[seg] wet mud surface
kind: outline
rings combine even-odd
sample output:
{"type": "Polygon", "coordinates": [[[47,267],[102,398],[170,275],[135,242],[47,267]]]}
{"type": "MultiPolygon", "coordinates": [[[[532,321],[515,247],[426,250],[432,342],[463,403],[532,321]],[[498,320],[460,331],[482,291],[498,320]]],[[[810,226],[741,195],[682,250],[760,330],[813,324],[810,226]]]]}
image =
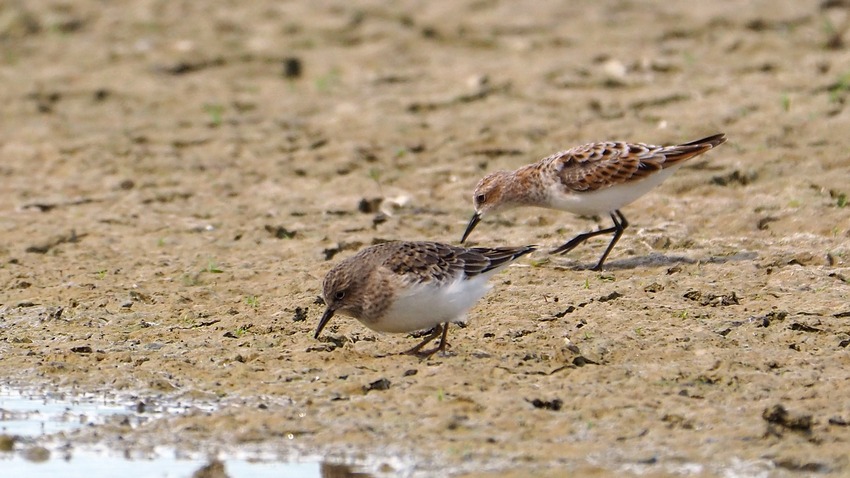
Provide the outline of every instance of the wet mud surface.
{"type": "Polygon", "coordinates": [[[0,291],[0,380],[17,387],[137,396],[144,403],[192,402],[217,404],[134,427],[117,422],[75,432],[72,440],[141,449],[164,444],[198,451],[250,446],[290,455],[315,452],[344,461],[361,456],[403,457],[415,472],[478,476],[556,476],[560,473],[718,476],[811,473],[836,477],[850,473],[846,450],[850,434],[850,206],[850,107],[850,49],[842,37],[849,7],[836,1],[821,9],[815,2],[500,2],[149,2],[8,2],[0,5],[0,291]],[[311,337],[323,307],[317,302],[322,278],[334,263],[368,244],[387,239],[458,241],[471,212],[471,192],[481,175],[497,169],[511,169],[583,142],[616,139],[662,144],[688,141],[725,131],[730,141],[685,166],[659,188],[622,210],[631,224],[601,272],[590,271],[606,242],[595,240],[564,257],[545,254],[575,235],[609,223],[541,209],[517,209],[482,221],[470,238],[478,245],[538,244],[544,247],[493,279],[494,289],[471,311],[469,327],[451,329],[451,354],[423,360],[395,354],[416,343],[411,337],[375,334],[354,320],[336,317],[317,341],[311,337]]]}

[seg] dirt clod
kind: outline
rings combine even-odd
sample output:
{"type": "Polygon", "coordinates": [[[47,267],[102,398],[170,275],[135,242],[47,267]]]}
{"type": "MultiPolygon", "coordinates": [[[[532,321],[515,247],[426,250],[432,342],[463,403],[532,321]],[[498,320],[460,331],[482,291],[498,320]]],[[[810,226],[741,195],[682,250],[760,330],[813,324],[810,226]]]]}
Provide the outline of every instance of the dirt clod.
{"type": "Polygon", "coordinates": [[[364,392],[374,391],[382,391],[387,390],[391,387],[391,383],[387,378],[382,378],[375,381],[363,387],[364,392]]]}
{"type": "Polygon", "coordinates": [[[218,459],[214,459],[194,472],[191,478],[229,478],[229,476],[226,472],[224,463],[218,459]]]}
{"type": "Polygon", "coordinates": [[[297,233],[296,231],[288,229],[282,226],[264,225],[264,229],[274,237],[278,239],[291,239],[295,237],[297,233]]]}
{"type": "Polygon", "coordinates": [[[295,322],[299,322],[306,321],[308,314],[309,308],[307,307],[301,308],[303,307],[296,307],[294,311],[292,320],[295,322]]]}
{"type": "Polygon", "coordinates": [[[812,415],[808,414],[793,414],[785,409],[780,403],[765,409],[762,414],[762,418],[768,422],[768,433],[781,435],[781,429],[803,432],[807,433],[811,432],[814,421],[812,415]]]}
{"type": "Polygon", "coordinates": [[[548,410],[555,411],[560,411],[563,406],[563,402],[561,399],[545,400],[536,398],[531,400],[527,399],[525,400],[535,408],[548,410]]]}

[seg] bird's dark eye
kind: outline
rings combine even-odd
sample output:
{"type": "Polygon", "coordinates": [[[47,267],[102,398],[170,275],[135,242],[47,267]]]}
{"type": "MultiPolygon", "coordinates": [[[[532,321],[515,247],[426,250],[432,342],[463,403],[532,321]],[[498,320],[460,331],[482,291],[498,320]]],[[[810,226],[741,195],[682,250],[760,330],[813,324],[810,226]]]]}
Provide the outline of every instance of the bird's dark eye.
{"type": "Polygon", "coordinates": [[[481,203],[485,202],[486,196],[483,194],[478,194],[475,199],[476,199],[476,202],[481,203]]]}
{"type": "Polygon", "coordinates": [[[337,291],[334,295],[334,299],[337,300],[342,300],[345,296],[346,295],[345,291],[337,291]]]}

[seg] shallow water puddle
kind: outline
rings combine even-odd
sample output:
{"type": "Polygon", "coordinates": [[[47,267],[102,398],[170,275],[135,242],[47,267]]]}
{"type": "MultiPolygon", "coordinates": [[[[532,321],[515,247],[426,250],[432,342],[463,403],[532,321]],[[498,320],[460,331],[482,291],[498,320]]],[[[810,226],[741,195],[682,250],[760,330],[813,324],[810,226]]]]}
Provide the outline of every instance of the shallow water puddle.
{"type": "Polygon", "coordinates": [[[227,476],[231,478],[284,476],[303,477],[368,477],[372,475],[354,470],[351,466],[323,463],[318,459],[299,462],[288,462],[259,458],[246,453],[219,453],[219,462],[211,462],[207,457],[191,457],[166,448],[144,456],[139,456],[95,446],[76,446],[71,449],[66,445],[56,445],[55,435],[82,427],[102,425],[112,419],[128,420],[134,427],[169,414],[175,414],[190,408],[199,408],[196,404],[190,406],[170,405],[150,411],[139,401],[112,401],[93,395],[82,395],[68,399],[59,394],[28,393],[0,385],[0,468],[3,476],[93,478],[121,476],[168,478],[227,476]]]}
{"type": "Polygon", "coordinates": [[[16,390],[0,386],[0,433],[10,436],[37,437],[65,431],[91,424],[95,425],[103,423],[108,417],[120,414],[127,414],[132,411],[129,406],[116,403],[111,403],[88,396],[79,397],[72,400],[66,400],[59,396],[41,395],[29,395],[16,390]]]}
{"type": "MultiPolygon", "coordinates": [[[[45,461],[32,461],[33,457],[28,456],[24,453],[0,453],[0,466],[3,470],[4,476],[16,476],[34,478],[66,477],[71,478],[111,478],[117,476],[127,476],[142,478],[177,478],[192,477],[208,464],[207,460],[179,458],[172,456],[158,456],[151,459],[132,459],[105,451],[88,450],[82,451],[76,450],[71,454],[67,454],[53,452],[45,461]]],[[[223,459],[222,463],[224,471],[230,478],[249,477],[278,477],[282,476],[303,477],[322,477],[321,465],[317,463],[300,463],[256,462],[243,459],[223,459]]]]}

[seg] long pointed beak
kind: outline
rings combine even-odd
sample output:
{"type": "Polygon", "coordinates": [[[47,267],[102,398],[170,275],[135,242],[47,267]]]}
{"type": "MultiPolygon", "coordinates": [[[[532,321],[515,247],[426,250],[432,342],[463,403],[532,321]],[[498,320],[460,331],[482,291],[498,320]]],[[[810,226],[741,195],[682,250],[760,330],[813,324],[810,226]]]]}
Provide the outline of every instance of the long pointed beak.
{"type": "Polygon", "coordinates": [[[323,329],[334,315],[335,311],[329,307],[328,307],[321,318],[319,322],[318,326],[314,335],[314,339],[318,339],[320,334],[323,329]]]}
{"type": "Polygon", "coordinates": [[[476,225],[480,222],[481,218],[481,213],[475,212],[472,216],[464,233],[460,242],[462,244],[463,244],[476,225]]]}

